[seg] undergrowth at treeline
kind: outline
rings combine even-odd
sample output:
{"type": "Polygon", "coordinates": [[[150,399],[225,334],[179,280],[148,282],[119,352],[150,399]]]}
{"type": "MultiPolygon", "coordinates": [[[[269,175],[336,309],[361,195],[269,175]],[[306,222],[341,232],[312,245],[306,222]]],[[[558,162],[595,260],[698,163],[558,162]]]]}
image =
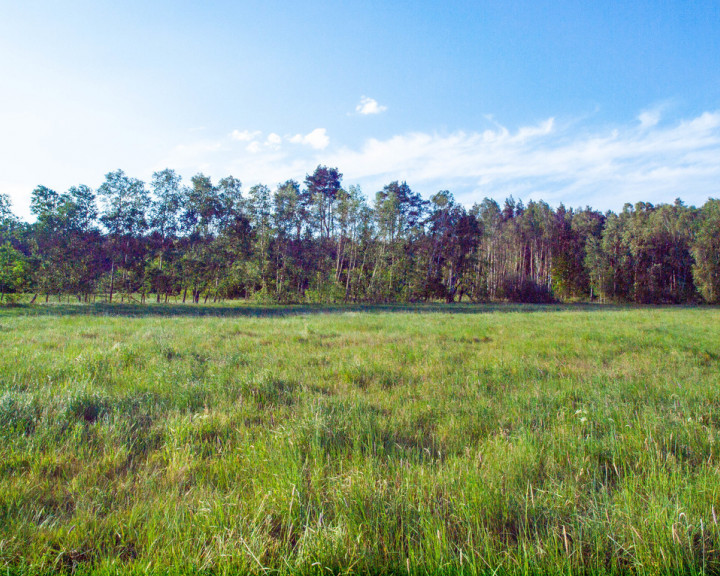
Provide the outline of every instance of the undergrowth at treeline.
{"type": "Polygon", "coordinates": [[[0,572],[278,574],[372,573],[377,574],[465,574],[710,573],[720,572],[720,485],[717,441],[720,435],[720,310],[712,308],[474,307],[363,310],[201,307],[202,315],[146,306],[135,316],[133,307],[40,307],[0,310],[0,572]]]}

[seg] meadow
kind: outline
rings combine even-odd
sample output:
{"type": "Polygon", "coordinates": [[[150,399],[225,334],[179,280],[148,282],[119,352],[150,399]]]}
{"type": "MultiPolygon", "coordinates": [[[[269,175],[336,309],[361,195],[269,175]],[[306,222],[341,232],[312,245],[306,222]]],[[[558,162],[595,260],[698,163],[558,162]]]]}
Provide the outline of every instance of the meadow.
{"type": "Polygon", "coordinates": [[[97,305],[27,305],[0,309],[0,573],[151,574],[188,573],[227,574],[695,574],[720,572],[720,453],[720,308],[569,306],[270,307],[97,305]]]}

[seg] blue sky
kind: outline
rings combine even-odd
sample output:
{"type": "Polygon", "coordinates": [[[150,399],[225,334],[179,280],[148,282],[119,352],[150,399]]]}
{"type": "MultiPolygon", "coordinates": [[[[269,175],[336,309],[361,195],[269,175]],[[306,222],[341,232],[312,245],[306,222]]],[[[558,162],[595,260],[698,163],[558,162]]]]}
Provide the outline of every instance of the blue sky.
{"type": "Polygon", "coordinates": [[[118,168],[147,181],[154,171],[170,166],[187,178],[200,171],[217,178],[231,174],[241,179],[246,189],[259,182],[273,186],[289,177],[301,180],[320,163],[339,167],[346,185],[359,184],[370,198],[385,184],[399,178],[426,197],[445,187],[467,206],[488,196],[501,200],[512,193],[517,198],[617,210],[627,201],[668,202],[679,196],[694,205],[720,195],[720,1],[670,2],[466,2],[456,1],[274,2],[64,1],[0,1],[0,191],[11,195],[16,213],[29,218],[29,194],[38,183],[60,190],[82,183],[98,187],[105,173],[118,168]]]}

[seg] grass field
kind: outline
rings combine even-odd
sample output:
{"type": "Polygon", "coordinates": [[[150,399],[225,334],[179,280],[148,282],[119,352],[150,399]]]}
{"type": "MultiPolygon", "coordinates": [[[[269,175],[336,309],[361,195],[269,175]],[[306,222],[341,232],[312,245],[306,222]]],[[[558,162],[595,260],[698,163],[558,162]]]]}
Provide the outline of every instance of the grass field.
{"type": "Polygon", "coordinates": [[[720,309],[479,306],[359,309],[44,305],[0,310],[0,573],[85,572],[109,573],[316,574],[342,573],[453,574],[720,573],[720,309]]]}

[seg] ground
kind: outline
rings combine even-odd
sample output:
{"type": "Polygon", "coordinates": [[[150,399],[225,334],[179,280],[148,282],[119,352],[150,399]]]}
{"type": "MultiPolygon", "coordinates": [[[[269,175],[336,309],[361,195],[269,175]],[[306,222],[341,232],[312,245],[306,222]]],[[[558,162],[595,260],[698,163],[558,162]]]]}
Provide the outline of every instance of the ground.
{"type": "Polygon", "coordinates": [[[340,573],[687,573],[720,571],[718,440],[720,436],[720,308],[635,308],[588,306],[248,307],[244,306],[36,305],[0,309],[0,565],[12,573],[63,571],[79,573],[340,573]]]}

